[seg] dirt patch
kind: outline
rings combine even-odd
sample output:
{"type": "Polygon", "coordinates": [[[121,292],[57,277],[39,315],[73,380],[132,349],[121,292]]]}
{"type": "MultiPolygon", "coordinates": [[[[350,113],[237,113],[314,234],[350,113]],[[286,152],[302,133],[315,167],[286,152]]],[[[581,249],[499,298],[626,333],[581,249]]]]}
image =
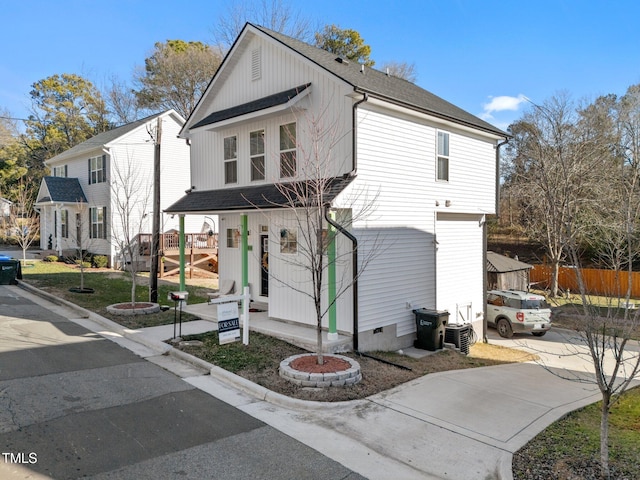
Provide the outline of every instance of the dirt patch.
{"type": "Polygon", "coordinates": [[[355,385],[321,388],[312,388],[295,385],[279,375],[279,366],[281,361],[291,356],[309,352],[284,342],[252,332],[249,346],[238,344],[218,345],[217,333],[189,336],[185,340],[197,339],[203,342],[201,346],[189,346],[179,347],[184,351],[245,378],[270,390],[298,399],[330,402],[361,399],[374,394],[380,393],[427,374],[443,371],[480,367],[533,360],[536,356],[521,351],[488,344],[478,343],[470,347],[470,355],[463,355],[453,350],[445,349],[418,359],[391,352],[371,352],[372,358],[351,352],[340,354],[358,362],[363,379],[355,385]]]}

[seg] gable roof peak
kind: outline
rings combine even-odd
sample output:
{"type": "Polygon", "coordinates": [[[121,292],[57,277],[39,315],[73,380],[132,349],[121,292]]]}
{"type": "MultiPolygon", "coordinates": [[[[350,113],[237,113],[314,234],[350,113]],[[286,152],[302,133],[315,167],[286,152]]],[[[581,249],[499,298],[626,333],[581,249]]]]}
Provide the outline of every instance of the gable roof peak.
{"type": "Polygon", "coordinates": [[[374,97],[456,123],[484,131],[500,137],[508,137],[508,134],[491,124],[407,80],[370,67],[366,69],[364,65],[357,62],[346,61],[335,54],[299,40],[282,33],[271,30],[265,27],[247,23],[237,40],[246,35],[246,30],[251,29],[268,37],[309,60],[348,84],[361,93],[367,93],[374,97]]]}

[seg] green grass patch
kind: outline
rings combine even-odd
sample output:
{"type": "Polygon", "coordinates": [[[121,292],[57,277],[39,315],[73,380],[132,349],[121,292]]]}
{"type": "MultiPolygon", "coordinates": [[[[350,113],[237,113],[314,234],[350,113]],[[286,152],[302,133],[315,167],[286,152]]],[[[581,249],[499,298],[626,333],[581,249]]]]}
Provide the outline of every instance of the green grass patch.
{"type": "MultiPolygon", "coordinates": [[[[534,465],[546,469],[545,478],[579,478],[574,475],[585,475],[585,468],[597,469],[599,455],[601,402],[576,411],[550,426],[514,455],[513,463],[515,479],[540,478],[530,476],[534,465]],[[571,469],[574,477],[563,477],[557,473],[567,469],[571,469]]],[[[610,467],[615,474],[611,478],[640,478],[640,412],[640,387],[627,391],[611,410],[609,418],[609,433],[610,467]]]]}
{"type": "MultiPolygon", "coordinates": [[[[94,293],[89,294],[72,292],[68,289],[80,287],[80,267],[57,262],[47,262],[37,261],[33,268],[23,271],[23,281],[37,288],[99,314],[129,328],[142,328],[152,326],[171,324],[174,320],[174,310],[147,315],[123,316],[113,315],[106,310],[106,306],[118,303],[131,302],[131,279],[129,273],[110,270],[100,270],[88,268],[84,271],[84,287],[94,289],[94,293]]],[[[158,303],[173,307],[174,303],[167,300],[169,292],[177,290],[178,286],[174,284],[165,284],[158,282],[158,303]]],[[[148,278],[138,278],[135,298],[136,302],[148,302],[149,298],[148,278]]],[[[207,301],[206,289],[191,286],[187,286],[190,303],[203,303],[207,301]]],[[[182,321],[188,321],[198,318],[183,311],[182,321]]]]}

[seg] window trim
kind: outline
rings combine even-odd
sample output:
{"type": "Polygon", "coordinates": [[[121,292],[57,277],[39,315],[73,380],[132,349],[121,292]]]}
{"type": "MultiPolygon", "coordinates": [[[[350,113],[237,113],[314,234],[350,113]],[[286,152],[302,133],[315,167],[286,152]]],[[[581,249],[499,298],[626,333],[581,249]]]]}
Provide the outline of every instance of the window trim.
{"type": "Polygon", "coordinates": [[[88,184],[106,183],[107,180],[106,175],[106,155],[99,155],[88,159],[88,184]],[[98,161],[100,162],[100,166],[98,165],[98,161]],[[95,166],[93,165],[95,160],[95,166]]]}
{"type": "Polygon", "coordinates": [[[438,130],[436,134],[436,181],[443,182],[449,182],[450,178],[450,136],[449,132],[438,130]],[[446,142],[441,144],[441,138],[446,139],[446,142]],[[441,146],[443,151],[446,146],[446,152],[441,152],[441,146]]]}
{"type": "Polygon", "coordinates": [[[238,134],[223,137],[223,149],[224,171],[224,181],[225,185],[230,184],[238,184],[238,134]],[[235,148],[234,157],[227,157],[227,140],[234,139],[235,144],[235,148]],[[234,178],[231,178],[230,171],[228,171],[228,168],[233,168],[234,178]]]}
{"type": "Polygon", "coordinates": [[[61,210],[60,211],[60,225],[61,237],[64,238],[69,238],[68,211],[67,209],[63,209],[61,210]]]}
{"type": "Polygon", "coordinates": [[[284,255],[297,255],[298,251],[298,228],[290,228],[282,227],[280,230],[280,253],[284,255]]]}
{"type": "Polygon", "coordinates": [[[251,181],[260,181],[265,180],[266,175],[265,166],[265,129],[264,128],[249,132],[249,146],[250,168],[250,175],[251,181]],[[261,152],[253,152],[254,144],[252,134],[262,134],[261,152]],[[262,164],[262,169],[256,168],[255,162],[261,160],[262,164]]]}
{"type": "Polygon", "coordinates": [[[65,165],[55,166],[54,165],[52,173],[54,177],[56,177],[67,178],[68,174],[68,169],[66,163],[65,165]]]}
{"type": "Polygon", "coordinates": [[[107,219],[106,211],[106,207],[101,207],[98,206],[94,207],[90,207],[89,212],[89,216],[90,220],[89,225],[89,239],[106,239],[106,217],[107,219]],[[102,218],[100,221],[100,216],[102,218]]]}
{"type": "Polygon", "coordinates": [[[226,228],[226,247],[229,248],[235,249],[239,248],[240,242],[240,230],[236,228],[226,228]]]}
{"type": "Polygon", "coordinates": [[[280,178],[294,178],[297,174],[297,125],[295,121],[290,123],[279,125],[279,168],[280,178]],[[293,134],[292,136],[289,130],[287,137],[283,137],[283,130],[293,125],[293,134]],[[283,145],[283,138],[291,142],[291,135],[293,138],[293,147],[285,145],[283,145]],[[283,164],[284,159],[290,156],[289,154],[292,154],[292,161],[283,164]]]}

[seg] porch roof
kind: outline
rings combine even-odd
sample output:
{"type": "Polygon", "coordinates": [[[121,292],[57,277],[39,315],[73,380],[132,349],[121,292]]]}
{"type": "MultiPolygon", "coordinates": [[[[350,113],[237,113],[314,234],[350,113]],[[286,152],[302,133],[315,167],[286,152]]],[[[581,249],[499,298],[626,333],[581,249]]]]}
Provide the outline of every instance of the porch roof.
{"type": "Polygon", "coordinates": [[[37,204],[54,202],[59,203],[87,203],[87,199],[77,178],[57,177],[46,176],[41,179],[47,190],[41,188],[40,192],[47,192],[49,194],[37,199],[37,204]]]}
{"type": "Polygon", "coordinates": [[[281,92],[274,94],[246,103],[226,109],[215,112],[206,117],[202,120],[190,128],[196,128],[215,123],[269,108],[285,104],[301,94],[312,84],[309,83],[281,92]]]}
{"type": "MultiPolygon", "coordinates": [[[[168,213],[193,213],[285,208],[302,206],[301,202],[293,201],[287,198],[287,192],[304,192],[314,189],[313,182],[304,181],[279,184],[266,184],[249,187],[241,187],[202,191],[191,191],[164,211],[168,213]]],[[[351,176],[329,178],[323,186],[322,200],[326,202],[332,202],[335,198],[352,180],[351,176]]],[[[297,196],[304,198],[304,194],[297,196]]]]}

